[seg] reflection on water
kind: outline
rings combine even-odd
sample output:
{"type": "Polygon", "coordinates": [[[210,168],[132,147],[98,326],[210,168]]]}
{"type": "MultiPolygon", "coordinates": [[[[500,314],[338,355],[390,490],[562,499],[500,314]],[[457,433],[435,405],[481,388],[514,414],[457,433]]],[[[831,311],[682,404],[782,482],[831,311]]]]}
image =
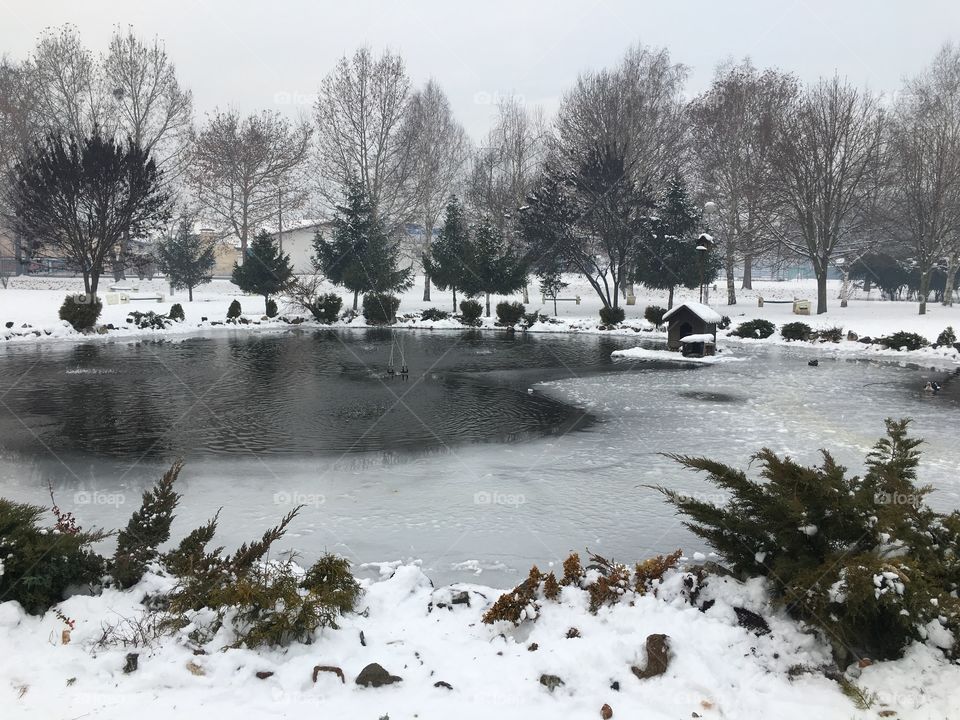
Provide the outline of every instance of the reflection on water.
{"type": "Polygon", "coordinates": [[[513,440],[588,427],[593,418],[557,400],[526,392],[530,384],[543,379],[571,377],[612,368],[610,352],[625,345],[625,339],[582,340],[561,336],[538,337],[520,334],[436,333],[376,329],[359,331],[329,331],[262,337],[226,337],[175,342],[93,343],[61,349],[9,349],[0,353],[0,369],[8,412],[0,413],[0,450],[26,455],[44,450],[126,458],[213,453],[231,454],[264,453],[337,454],[374,451],[421,450],[464,442],[513,440]],[[395,367],[409,366],[409,377],[392,376],[387,372],[392,354],[395,367]]]}

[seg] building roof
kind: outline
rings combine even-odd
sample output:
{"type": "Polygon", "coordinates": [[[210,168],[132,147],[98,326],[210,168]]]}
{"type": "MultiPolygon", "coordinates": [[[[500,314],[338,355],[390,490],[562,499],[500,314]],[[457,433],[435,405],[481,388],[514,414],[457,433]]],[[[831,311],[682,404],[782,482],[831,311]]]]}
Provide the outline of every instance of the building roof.
{"type": "Polygon", "coordinates": [[[668,319],[682,308],[686,308],[706,323],[718,323],[722,320],[722,316],[717,312],[708,306],[704,304],[696,302],[686,302],[674,307],[663,315],[664,320],[668,319]]]}

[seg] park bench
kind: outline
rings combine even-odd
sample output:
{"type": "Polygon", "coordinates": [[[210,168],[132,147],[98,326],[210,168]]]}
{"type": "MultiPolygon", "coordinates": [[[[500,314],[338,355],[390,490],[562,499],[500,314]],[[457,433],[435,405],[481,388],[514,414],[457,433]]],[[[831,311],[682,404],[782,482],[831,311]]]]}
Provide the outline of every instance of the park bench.
{"type": "Polygon", "coordinates": [[[581,303],[581,297],[578,295],[574,297],[570,298],[550,297],[543,295],[541,296],[542,304],[546,304],[548,301],[553,302],[563,302],[570,301],[574,302],[578,305],[582,304],[581,303]]]}
{"type": "Polygon", "coordinates": [[[792,300],[765,300],[762,296],[758,296],[758,307],[762,307],[766,304],[793,304],[792,313],[798,315],[811,315],[811,302],[805,299],[795,298],[792,300]]]}
{"type": "Polygon", "coordinates": [[[127,296],[129,302],[142,301],[154,301],[158,303],[164,302],[165,296],[161,293],[148,293],[150,294],[131,295],[127,296]]]}

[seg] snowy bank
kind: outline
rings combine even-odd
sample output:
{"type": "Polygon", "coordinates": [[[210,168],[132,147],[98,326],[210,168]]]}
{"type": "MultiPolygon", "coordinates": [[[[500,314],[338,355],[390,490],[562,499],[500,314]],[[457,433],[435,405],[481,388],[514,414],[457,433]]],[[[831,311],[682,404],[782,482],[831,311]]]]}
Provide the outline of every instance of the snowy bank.
{"type": "Polygon", "coordinates": [[[692,356],[685,356],[678,352],[661,349],[654,349],[642,347],[636,347],[613,351],[610,355],[614,358],[649,360],[689,364],[715,364],[719,363],[743,361],[749,359],[741,356],[733,356],[728,353],[702,357],[692,356]]]}
{"type": "Polygon", "coordinates": [[[171,579],[149,574],[133,590],[70,598],[58,607],[76,625],[63,645],[65,622],[51,611],[41,618],[25,615],[14,602],[0,604],[0,673],[5,679],[4,718],[94,717],[108,719],[166,720],[232,716],[241,707],[245,717],[304,717],[359,718],[461,718],[465,720],[601,717],[601,706],[609,705],[615,718],[673,719],[678,718],[877,718],[878,712],[895,711],[898,718],[947,718],[960,706],[960,667],[946,663],[938,651],[915,644],[901,661],[873,664],[856,681],[866,696],[876,694],[873,708],[861,712],[820,669],[831,661],[825,645],[769,604],[762,581],[743,583],[714,575],[698,596],[703,612],[688,601],[683,572],[670,571],[655,594],[649,593],[590,614],[585,591],[566,587],[558,601],[545,604],[535,622],[482,624],[481,614],[500,594],[496,589],[464,584],[436,589],[416,565],[386,564],[380,581],[365,581],[360,613],[343,616],[339,628],[319,631],[314,643],[256,652],[245,649],[192,649],[184,634],[161,638],[141,647],[100,644],[105,627],[142,616],[144,598],[170,589],[171,579]],[[670,636],[670,662],[664,675],[640,680],[630,668],[646,666],[645,639],[656,632],[670,636]],[[359,686],[354,679],[369,663],[377,663],[401,680],[379,688],[359,686]],[[759,634],[739,625],[735,607],[763,615],[771,631],[759,634]],[[542,676],[554,676],[563,682],[551,689],[541,683],[542,676]],[[135,671],[124,673],[129,654],[137,654],[135,671]]]}

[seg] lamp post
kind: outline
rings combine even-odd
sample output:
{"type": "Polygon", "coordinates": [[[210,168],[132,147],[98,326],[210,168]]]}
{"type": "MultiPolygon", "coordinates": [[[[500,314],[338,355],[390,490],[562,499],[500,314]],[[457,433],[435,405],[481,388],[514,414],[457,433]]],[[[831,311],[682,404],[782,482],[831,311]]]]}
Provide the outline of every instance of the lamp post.
{"type": "MultiPolygon", "coordinates": [[[[706,232],[699,235],[697,248],[700,264],[701,284],[700,301],[704,304],[709,304],[709,285],[705,283],[704,278],[706,263],[706,253],[710,251],[715,244],[714,236],[706,232]]],[[[714,221],[718,213],[718,208],[715,202],[709,201],[704,204],[703,211],[703,216],[706,222],[706,226],[712,230],[714,227],[714,221]]]]}

